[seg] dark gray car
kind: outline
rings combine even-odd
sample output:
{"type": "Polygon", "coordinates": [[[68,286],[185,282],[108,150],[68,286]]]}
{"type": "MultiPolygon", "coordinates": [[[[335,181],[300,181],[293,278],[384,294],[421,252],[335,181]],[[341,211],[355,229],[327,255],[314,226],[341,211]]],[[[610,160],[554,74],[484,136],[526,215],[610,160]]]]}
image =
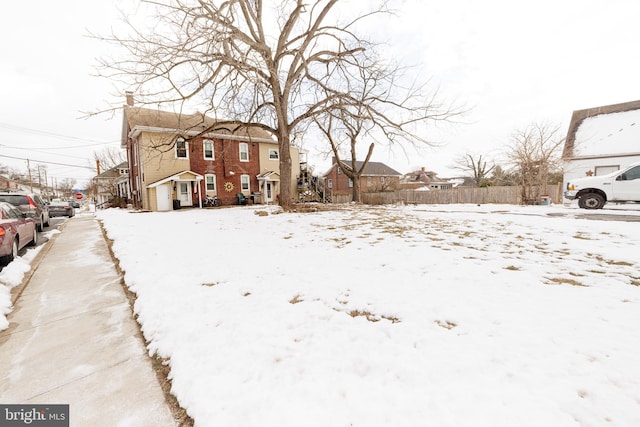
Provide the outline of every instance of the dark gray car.
{"type": "Polygon", "coordinates": [[[28,217],[33,218],[36,222],[36,227],[38,231],[43,231],[43,228],[50,225],[49,211],[48,207],[43,200],[38,194],[19,191],[4,191],[0,193],[0,201],[9,203],[15,206],[28,217]]]}

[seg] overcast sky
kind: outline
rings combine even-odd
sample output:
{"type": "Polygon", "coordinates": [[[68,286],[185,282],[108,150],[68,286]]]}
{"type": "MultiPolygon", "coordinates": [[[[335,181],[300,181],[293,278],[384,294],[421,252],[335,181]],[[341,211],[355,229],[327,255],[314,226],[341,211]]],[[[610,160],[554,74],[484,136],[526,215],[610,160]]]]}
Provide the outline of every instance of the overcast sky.
{"type": "MultiPolygon", "coordinates": [[[[442,98],[473,107],[465,119],[468,124],[435,128],[431,137],[445,144],[441,148],[419,152],[397,150],[391,154],[381,146],[375,149],[374,160],[385,162],[402,173],[424,166],[446,177],[457,173],[449,168],[457,156],[468,152],[481,153],[489,157],[499,157],[509,143],[512,132],[536,121],[547,121],[560,126],[565,134],[573,110],[640,99],[640,51],[637,46],[640,35],[640,3],[636,0],[540,0],[528,2],[501,0],[461,0],[441,1],[407,0],[397,21],[389,21],[388,27],[381,30],[382,37],[394,44],[392,50],[409,62],[420,64],[442,98]]],[[[83,111],[93,111],[119,101],[115,89],[107,80],[92,77],[97,56],[108,54],[110,47],[86,37],[87,32],[106,33],[117,21],[117,5],[130,5],[128,0],[34,0],[27,2],[5,2],[0,20],[1,55],[0,68],[0,163],[25,171],[27,158],[33,170],[39,164],[47,166],[48,177],[76,179],[81,186],[96,172],[92,153],[110,146],[119,147],[121,115],[82,119],[83,111]]],[[[310,162],[323,171],[329,162],[316,157],[310,146],[310,162]]]]}

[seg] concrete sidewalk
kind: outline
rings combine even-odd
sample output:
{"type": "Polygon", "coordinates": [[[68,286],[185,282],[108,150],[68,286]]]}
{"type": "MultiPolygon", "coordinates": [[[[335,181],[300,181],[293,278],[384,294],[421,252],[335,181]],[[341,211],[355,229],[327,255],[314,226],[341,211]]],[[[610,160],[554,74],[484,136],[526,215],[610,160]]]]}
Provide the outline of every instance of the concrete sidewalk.
{"type": "Polygon", "coordinates": [[[11,326],[0,333],[0,404],[70,404],[70,426],[176,426],[150,361],[116,270],[96,219],[92,216],[78,216],[68,221],[62,232],[47,244],[51,246],[35,270],[8,317],[11,326]]]}

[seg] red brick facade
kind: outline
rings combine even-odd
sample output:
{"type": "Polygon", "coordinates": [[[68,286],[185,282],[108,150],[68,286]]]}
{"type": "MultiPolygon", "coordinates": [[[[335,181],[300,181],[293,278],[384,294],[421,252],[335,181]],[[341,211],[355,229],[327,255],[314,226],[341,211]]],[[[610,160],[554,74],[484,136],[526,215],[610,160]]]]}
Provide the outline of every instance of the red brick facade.
{"type": "MultiPolygon", "coordinates": [[[[257,176],[259,172],[259,144],[255,142],[245,142],[233,140],[211,139],[201,137],[189,140],[189,152],[190,170],[201,175],[215,175],[216,188],[215,193],[224,205],[237,204],[237,193],[242,192],[249,198],[251,192],[259,191],[257,176]],[[214,147],[213,160],[204,159],[204,140],[213,141],[214,147]],[[240,143],[246,144],[248,149],[248,161],[240,161],[240,143]],[[249,190],[241,190],[241,180],[243,175],[249,175],[249,190]]],[[[201,183],[200,191],[202,195],[206,194],[206,180],[201,183]]],[[[210,196],[214,192],[209,191],[210,196]]]]}
{"type": "MultiPolygon", "coordinates": [[[[360,189],[362,193],[386,191],[392,190],[398,187],[400,179],[400,174],[382,163],[374,162],[370,162],[360,178],[360,189]]],[[[353,190],[351,181],[336,164],[334,158],[334,164],[330,170],[324,175],[325,180],[324,184],[327,189],[328,194],[340,195],[351,194],[353,190]]],[[[360,161],[358,166],[360,168],[360,161]]]]}

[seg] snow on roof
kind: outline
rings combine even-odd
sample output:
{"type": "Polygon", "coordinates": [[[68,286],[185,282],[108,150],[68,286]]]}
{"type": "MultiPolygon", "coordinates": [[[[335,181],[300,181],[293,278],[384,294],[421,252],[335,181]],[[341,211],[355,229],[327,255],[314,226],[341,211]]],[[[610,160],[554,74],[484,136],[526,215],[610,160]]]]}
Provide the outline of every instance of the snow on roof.
{"type": "Polygon", "coordinates": [[[574,154],[578,156],[589,156],[613,154],[632,153],[640,152],[640,110],[633,110],[621,112],[597,115],[592,117],[585,118],[579,126],[576,133],[574,149],[574,154]]]}

